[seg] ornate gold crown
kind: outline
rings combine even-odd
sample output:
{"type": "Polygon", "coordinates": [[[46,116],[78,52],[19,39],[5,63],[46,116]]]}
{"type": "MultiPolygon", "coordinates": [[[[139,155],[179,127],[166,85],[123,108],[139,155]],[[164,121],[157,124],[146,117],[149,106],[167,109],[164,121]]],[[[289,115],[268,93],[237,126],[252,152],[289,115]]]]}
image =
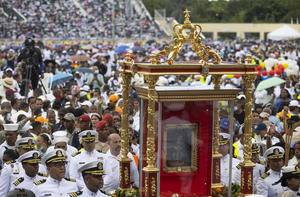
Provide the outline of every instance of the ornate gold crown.
{"type": "Polygon", "coordinates": [[[201,60],[198,62],[202,65],[203,71],[202,69],[202,73],[205,77],[208,73],[208,67],[209,69],[208,60],[211,57],[215,58],[214,64],[219,64],[221,60],[220,56],[216,52],[212,51],[210,47],[205,45],[201,44],[202,39],[200,35],[201,35],[202,29],[200,25],[196,24],[192,24],[190,20],[190,11],[186,9],[184,12],[185,16],[184,24],[178,24],[174,25],[173,29],[175,36],[173,43],[170,47],[166,46],[164,50],[159,52],[156,54],[151,54],[150,62],[153,64],[160,64],[160,56],[164,55],[167,56],[167,61],[169,65],[173,65],[175,59],[185,43],[192,43],[192,50],[195,51],[196,55],[201,57],[201,60]]]}

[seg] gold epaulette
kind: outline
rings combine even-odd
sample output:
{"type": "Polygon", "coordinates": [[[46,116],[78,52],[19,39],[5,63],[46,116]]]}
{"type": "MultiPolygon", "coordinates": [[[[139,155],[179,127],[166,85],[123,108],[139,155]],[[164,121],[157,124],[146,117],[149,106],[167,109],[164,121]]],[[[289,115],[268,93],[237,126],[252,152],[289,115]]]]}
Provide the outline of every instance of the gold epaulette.
{"type": "Polygon", "coordinates": [[[79,152],[72,154],[72,157],[74,157],[80,154],[82,152],[77,151],[79,152]]]}
{"type": "Polygon", "coordinates": [[[46,182],[46,179],[41,179],[43,180],[35,181],[34,183],[35,185],[39,185],[46,182]]]}
{"type": "Polygon", "coordinates": [[[264,179],[270,175],[270,174],[271,173],[267,172],[265,173],[260,177],[264,179]]]}
{"type": "Polygon", "coordinates": [[[40,173],[40,171],[38,174],[39,176],[48,177],[48,175],[44,173],[40,173]]]}
{"type": "Polygon", "coordinates": [[[74,192],[69,195],[71,197],[76,197],[82,194],[84,192],[80,191],[76,191],[78,192],[74,192]]]}
{"type": "Polygon", "coordinates": [[[100,192],[108,196],[112,196],[113,195],[108,192],[106,192],[102,190],[100,190],[100,192]]]}
{"type": "Polygon", "coordinates": [[[65,180],[73,182],[76,182],[76,180],[72,178],[64,178],[65,180]]]}
{"type": "Polygon", "coordinates": [[[264,162],[260,160],[259,163],[259,164],[264,165],[266,164],[264,162]]]}
{"type": "Polygon", "coordinates": [[[19,178],[12,183],[16,186],[18,185],[24,181],[24,179],[25,178],[21,177],[19,178]]]}
{"type": "Polygon", "coordinates": [[[8,165],[10,165],[8,164],[16,163],[16,160],[11,160],[6,162],[4,163],[8,165]]]}
{"type": "Polygon", "coordinates": [[[240,169],[242,165],[242,163],[240,163],[235,167],[238,169],[240,169]]]}

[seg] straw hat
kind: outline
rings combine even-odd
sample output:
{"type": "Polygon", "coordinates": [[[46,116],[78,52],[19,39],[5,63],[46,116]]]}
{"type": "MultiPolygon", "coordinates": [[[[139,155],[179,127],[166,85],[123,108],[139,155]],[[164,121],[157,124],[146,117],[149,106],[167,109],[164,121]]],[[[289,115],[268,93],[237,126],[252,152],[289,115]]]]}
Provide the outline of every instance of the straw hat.
{"type": "Polygon", "coordinates": [[[2,83],[4,87],[11,89],[14,89],[14,82],[12,78],[4,78],[6,79],[2,79],[2,83]]]}

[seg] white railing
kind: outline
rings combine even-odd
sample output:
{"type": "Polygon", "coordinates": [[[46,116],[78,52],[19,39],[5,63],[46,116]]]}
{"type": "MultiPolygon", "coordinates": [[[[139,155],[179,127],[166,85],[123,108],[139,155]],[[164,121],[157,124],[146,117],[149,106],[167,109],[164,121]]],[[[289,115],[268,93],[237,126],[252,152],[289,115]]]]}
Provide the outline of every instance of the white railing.
{"type": "Polygon", "coordinates": [[[83,9],[79,2],[77,1],[79,0],[73,0],[74,3],[77,8],[79,8],[79,9],[81,12],[83,16],[87,16],[89,14],[84,10],[86,9],[83,9]]]}
{"type": "Polygon", "coordinates": [[[24,22],[27,22],[27,18],[15,8],[12,9],[15,11],[22,19],[23,17],[24,22]]]}
{"type": "Polygon", "coordinates": [[[2,14],[7,17],[8,17],[8,15],[4,10],[3,8],[0,8],[0,14],[2,14]]]}

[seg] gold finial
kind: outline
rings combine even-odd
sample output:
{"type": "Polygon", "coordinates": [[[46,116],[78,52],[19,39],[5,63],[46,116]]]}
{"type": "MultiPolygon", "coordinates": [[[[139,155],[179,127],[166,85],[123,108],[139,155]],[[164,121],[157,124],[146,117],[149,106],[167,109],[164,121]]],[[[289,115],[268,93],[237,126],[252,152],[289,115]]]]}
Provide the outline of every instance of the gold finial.
{"type": "Polygon", "coordinates": [[[247,64],[251,64],[252,55],[251,57],[250,53],[249,52],[246,56],[246,62],[247,64]]]}
{"type": "Polygon", "coordinates": [[[131,54],[128,52],[125,57],[125,61],[127,62],[131,62],[132,58],[131,59],[131,54]]]}
{"type": "Polygon", "coordinates": [[[134,63],[134,61],[132,57],[131,58],[131,53],[128,52],[125,57],[125,63],[131,66],[132,67],[134,63]]]}
{"type": "Polygon", "coordinates": [[[150,63],[153,64],[157,64],[158,62],[158,60],[157,62],[158,58],[156,54],[152,53],[150,56],[150,63]]]}
{"type": "Polygon", "coordinates": [[[187,8],[184,12],[185,16],[185,19],[184,24],[190,24],[191,23],[190,18],[190,14],[191,10],[190,12],[187,8]]]}
{"type": "Polygon", "coordinates": [[[160,64],[160,56],[165,55],[167,58],[167,64],[172,65],[182,48],[185,43],[189,43],[193,45],[192,50],[196,52],[196,55],[201,57],[200,63],[203,67],[203,71],[202,75],[206,76],[208,72],[209,68],[208,59],[212,57],[216,60],[212,64],[219,64],[221,61],[220,55],[216,52],[212,51],[210,47],[206,46],[201,43],[202,39],[201,39],[200,35],[202,31],[202,27],[197,24],[192,24],[190,20],[190,12],[187,8],[184,12],[185,18],[184,24],[178,24],[174,25],[173,30],[174,36],[172,45],[169,47],[165,47],[164,50],[150,56],[150,62],[153,64],[160,64]]]}

